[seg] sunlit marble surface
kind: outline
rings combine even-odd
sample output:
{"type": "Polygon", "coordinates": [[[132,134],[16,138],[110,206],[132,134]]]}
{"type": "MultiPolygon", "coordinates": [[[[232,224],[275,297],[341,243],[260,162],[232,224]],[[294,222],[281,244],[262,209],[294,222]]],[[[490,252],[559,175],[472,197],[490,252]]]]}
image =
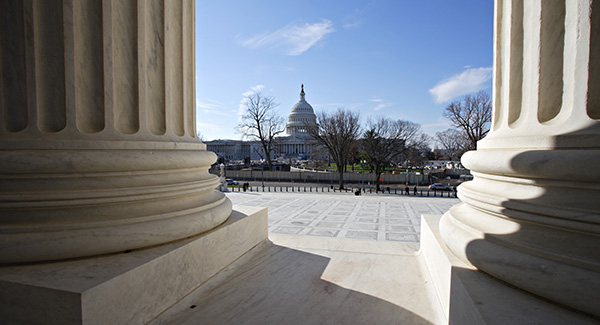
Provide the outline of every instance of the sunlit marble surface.
{"type": "Polygon", "coordinates": [[[459,201],[455,198],[390,196],[385,195],[371,196],[357,196],[347,193],[282,193],[230,192],[226,195],[231,199],[234,205],[259,206],[268,207],[269,233],[274,234],[304,235],[314,237],[325,237],[345,239],[357,239],[369,241],[385,241],[418,243],[420,234],[420,218],[422,214],[442,214],[459,201]]]}
{"type": "Polygon", "coordinates": [[[439,304],[432,294],[429,280],[423,276],[421,265],[413,244],[396,243],[376,243],[364,241],[351,241],[303,236],[273,235],[270,240],[258,247],[154,320],[151,324],[431,324],[444,324],[443,313],[439,304]],[[378,244],[387,246],[381,255],[378,244]]]}

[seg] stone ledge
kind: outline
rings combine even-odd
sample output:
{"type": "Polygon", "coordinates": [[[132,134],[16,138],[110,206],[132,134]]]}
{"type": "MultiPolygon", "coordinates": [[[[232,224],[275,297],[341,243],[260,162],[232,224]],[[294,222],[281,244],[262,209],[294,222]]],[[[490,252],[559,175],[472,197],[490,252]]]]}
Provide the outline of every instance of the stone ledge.
{"type": "Polygon", "coordinates": [[[429,276],[432,280],[438,298],[449,324],[597,324],[597,321],[589,316],[566,309],[504,284],[466,264],[452,254],[443,241],[439,233],[439,227],[440,215],[421,215],[421,247],[420,254],[429,276]]]}
{"type": "Polygon", "coordinates": [[[4,323],[53,323],[60,324],[83,323],[115,324],[130,323],[146,323],[171,306],[258,244],[267,239],[267,210],[263,208],[237,206],[228,220],[216,229],[200,235],[164,245],[133,252],[85,259],[20,266],[0,267],[0,313],[4,323]]]}

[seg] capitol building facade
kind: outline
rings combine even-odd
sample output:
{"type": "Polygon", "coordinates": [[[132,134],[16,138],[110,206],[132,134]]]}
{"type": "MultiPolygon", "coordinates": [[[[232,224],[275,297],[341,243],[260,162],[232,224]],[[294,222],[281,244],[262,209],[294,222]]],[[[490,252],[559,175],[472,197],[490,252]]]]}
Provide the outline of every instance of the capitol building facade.
{"type": "MultiPolygon", "coordinates": [[[[299,101],[293,106],[289,115],[285,131],[285,135],[276,137],[272,154],[274,160],[284,161],[313,159],[316,153],[315,149],[316,145],[307,130],[307,126],[316,126],[317,122],[313,107],[306,101],[304,89],[302,84],[301,88],[299,101]]],[[[265,157],[260,141],[226,140],[214,140],[205,142],[208,151],[212,151],[219,157],[219,161],[243,161],[248,159],[253,160],[259,160],[265,157]]]]}

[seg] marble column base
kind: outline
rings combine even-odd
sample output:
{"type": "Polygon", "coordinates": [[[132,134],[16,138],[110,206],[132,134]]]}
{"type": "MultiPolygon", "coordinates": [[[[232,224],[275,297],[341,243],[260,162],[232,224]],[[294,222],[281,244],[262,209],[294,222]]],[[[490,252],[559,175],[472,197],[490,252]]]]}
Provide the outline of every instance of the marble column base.
{"type": "Polygon", "coordinates": [[[420,254],[432,280],[439,300],[445,313],[448,323],[453,324],[597,324],[597,320],[588,315],[576,312],[539,298],[497,280],[467,264],[452,253],[443,240],[439,230],[441,215],[423,215],[421,219],[421,247],[420,254]]]}
{"type": "Polygon", "coordinates": [[[461,260],[494,277],[533,294],[600,318],[598,306],[600,299],[600,263],[598,252],[600,248],[600,204],[596,198],[600,195],[600,189],[596,180],[600,179],[599,169],[591,166],[600,159],[598,150],[569,149],[527,150],[491,148],[486,140],[482,140],[483,148],[466,153],[462,158],[463,164],[471,170],[475,180],[463,184],[458,189],[458,196],[463,203],[454,206],[444,214],[440,223],[441,235],[449,249],[461,260]]]}
{"type": "Polygon", "coordinates": [[[66,141],[0,141],[0,225],[0,264],[14,264],[88,257],[150,247],[193,236],[212,229],[223,223],[231,213],[231,203],[224,194],[214,190],[218,184],[218,178],[208,173],[209,165],[216,160],[216,154],[206,151],[203,143],[186,143],[127,141],[66,141]]]}
{"type": "Polygon", "coordinates": [[[146,323],[171,306],[258,244],[267,239],[267,209],[254,207],[236,207],[226,222],[212,231],[168,244],[126,253],[69,261],[0,267],[0,313],[3,323],[86,324],[139,324],[146,323]]]}

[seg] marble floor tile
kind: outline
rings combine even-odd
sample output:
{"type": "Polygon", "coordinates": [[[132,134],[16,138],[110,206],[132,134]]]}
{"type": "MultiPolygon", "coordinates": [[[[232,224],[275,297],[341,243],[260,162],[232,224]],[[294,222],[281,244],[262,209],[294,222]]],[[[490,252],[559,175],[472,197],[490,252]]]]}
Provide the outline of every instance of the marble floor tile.
{"type": "Polygon", "coordinates": [[[422,197],[411,197],[392,195],[366,195],[357,197],[349,193],[310,193],[298,192],[256,193],[231,192],[226,194],[232,201],[234,205],[265,206],[268,210],[269,232],[279,234],[334,238],[349,240],[361,239],[370,241],[419,242],[420,234],[420,214],[442,214],[460,201],[456,198],[422,197]]]}

